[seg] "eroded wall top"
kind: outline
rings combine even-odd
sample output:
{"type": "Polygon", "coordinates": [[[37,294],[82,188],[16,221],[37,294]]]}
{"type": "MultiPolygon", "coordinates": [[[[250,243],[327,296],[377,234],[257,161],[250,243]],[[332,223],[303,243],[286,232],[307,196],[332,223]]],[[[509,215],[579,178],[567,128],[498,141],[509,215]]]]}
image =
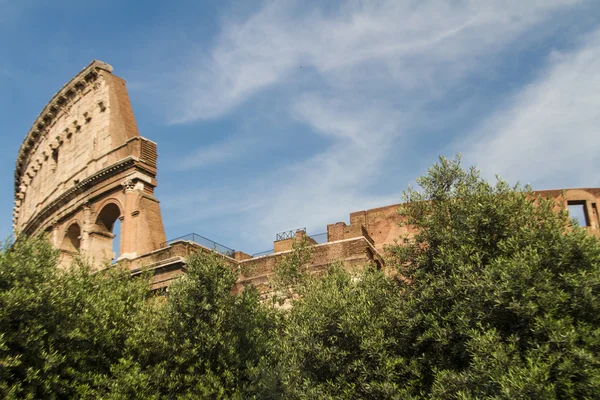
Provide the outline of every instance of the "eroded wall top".
{"type": "Polygon", "coordinates": [[[83,181],[116,163],[125,154],[117,150],[128,146],[131,141],[140,139],[138,131],[128,97],[124,81],[112,74],[112,66],[99,61],[93,61],[56,93],[37,118],[21,146],[16,163],[15,178],[15,203],[13,223],[14,231],[26,231],[31,222],[40,212],[75,188],[83,181]]]}

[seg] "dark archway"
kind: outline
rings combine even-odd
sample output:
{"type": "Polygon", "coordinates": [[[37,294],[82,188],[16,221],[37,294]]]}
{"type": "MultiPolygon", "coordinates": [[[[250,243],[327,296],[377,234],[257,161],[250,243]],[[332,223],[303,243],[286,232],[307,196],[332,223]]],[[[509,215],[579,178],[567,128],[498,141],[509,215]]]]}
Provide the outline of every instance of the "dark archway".
{"type": "Polygon", "coordinates": [[[98,215],[96,222],[97,226],[104,228],[106,232],[112,233],[115,222],[121,215],[121,212],[118,206],[114,203],[110,203],[103,207],[103,208],[98,215]]]}
{"type": "Polygon", "coordinates": [[[114,241],[119,241],[121,236],[120,233],[121,228],[120,219],[122,214],[120,208],[116,203],[110,202],[104,206],[97,215],[95,223],[96,227],[92,235],[91,251],[99,259],[114,261],[118,258],[120,246],[114,241]],[[116,227],[117,232],[114,232],[116,227]]]}
{"type": "Polygon", "coordinates": [[[71,224],[67,230],[61,244],[61,249],[74,252],[79,251],[81,246],[81,229],[78,223],[74,222],[76,223],[71,224]]]}

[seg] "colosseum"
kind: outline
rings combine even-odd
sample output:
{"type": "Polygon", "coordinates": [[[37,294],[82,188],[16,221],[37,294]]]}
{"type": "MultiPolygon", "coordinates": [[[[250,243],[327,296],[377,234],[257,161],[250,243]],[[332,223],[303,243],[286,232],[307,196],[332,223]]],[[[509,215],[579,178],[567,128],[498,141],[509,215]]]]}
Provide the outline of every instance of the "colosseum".
{"type": "MultiPolygon", "coordinates": [[[[86,258],[98,269],[115,262],[129,268],[132,274],[139,274],[144,267],[153,271],[152,285],[154,289],[163,288],[186,270],[186,256],[197,251],[216,251],[233,266],[239,267],[245,273],[239,277],[239,286],[251,283],[260,287],[266,284],[273,268],[283,256],[289,253],[296,237],[304,236],[313,247],[310,267],[317,270],[334,260],[340,260],[348,267],[371,262],[384,265],[383,247],[410,233],[398,225],[397,204],[350,213],[349,224],[338,222],[327,225],[327,233],[316,237],[306,236],[305,229],[279,233],[270,252],[254,256],[219,245],[198,235],[192,234],[173,240],[166,240],[158,199],[153,195],[157,184],[157,145],[139,134],[124,80],[112,74],[113,68],[104,62],[93,61],[58,91],[40,113],[27,134],[17,156],[15,174],[15,203],[12,228],[17,235],[49,234],[53,244],[60,252],[60,265],[68,265],[77,254],[86,258]],[[117,258],[113,251],[113,242],[118,235],[120,252],[117,258]],[[117,226],[121,231],[115,236],[117,226]]],[[[565,207],[578,207],[584,217],[582,222],[594,233],[600,234],[600,218],[598,212],[600,188],[537,191],[539,195],[553,198],[565,207]]]]}

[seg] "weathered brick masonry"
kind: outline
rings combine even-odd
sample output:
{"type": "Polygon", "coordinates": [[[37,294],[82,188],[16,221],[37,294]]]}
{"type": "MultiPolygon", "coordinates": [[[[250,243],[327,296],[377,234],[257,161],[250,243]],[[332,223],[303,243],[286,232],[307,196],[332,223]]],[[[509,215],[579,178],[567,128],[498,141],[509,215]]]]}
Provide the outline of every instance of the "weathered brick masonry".
{"type": "MultiPolygon", "coordinates": [[[[115,256],[112,250],[114,222],[121,220],[120,245],[121,253],[116,261],[138,275],[145,266],[153,271],[153,288],[164,288],[186,270],[186,257],[197,251],[214,251],[192,240],[166,241],[159,203],[154,196],[157,168],[157,147],[155,143],[140,136],[124,81],[113,74],[111,65],[98,61],[93,61],[55,94],[37,118],[20,148],[16,163],[15,178],[15,201],[13,227],[17,234],[33,235],[42,232],[48,232],[53,243],[61,252],[61,265],[68,265],[76,253],[88,258],[98,269],[106,266],[115,256]]],[[[339,222],[327,226],[327,242],[318,244],[310,238],[306,238],[312,245],[311,271],[319,271],[333,261],[340,261],[347,267],[361,266],[369,263],[384,266],[384,247],[413,233],[401,226],[396,204],[350,214],[350,224],[339,222]]],[[[268,291],[268,278],[277,262],[291,252],[294,235],[274,242],[273,254],[255,257],[240,251],[218,255],[241,272],[237,289],[251,283],[268,291]]],[[[599,216],[600,188],[537,191],[538,195],[555,199],[557,206],[564,207],[571,206],[580,207],[589,231],[600,235],[600,220],[599,216]]],[[[299,230],[295,236],[305,236],[305,232],[299,230]]]]}

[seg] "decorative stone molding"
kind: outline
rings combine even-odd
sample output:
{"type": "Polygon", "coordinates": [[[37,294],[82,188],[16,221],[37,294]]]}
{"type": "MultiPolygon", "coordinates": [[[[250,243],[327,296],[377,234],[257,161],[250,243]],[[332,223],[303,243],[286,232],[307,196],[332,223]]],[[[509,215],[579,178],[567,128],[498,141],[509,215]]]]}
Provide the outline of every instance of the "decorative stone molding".
{"type": "Polygon", "coordinates": [[[68,103],[76,97],[76,92],[83,89],[86,85],[94,81],[97,77],[101,69],[111,73],[113,69],[110,65],[100,61],[94,60],[70,81],[56,94],[53,97],[36,119],[32,127],[25,138],[18,153],[15,176],[15,191],[18,191],[21,179],[24,173],[23,168],[27,165],[26,161],[39,142],[39,132],[50,124],[57,115],[59,110],[69,107],[68,103]]]}
{"type": "Polygon", "coordinates": [[[123,188],[123,191],[126,192],[133,191],[135,188],[135,182],[131,179],[127,179],[121,184],[123,188]]]}
{"type": "Polygon", "coordinates": [[[91,187],[129,168],[136,166],[136,159],[129,157],[116,164],[112,165],[85,179],[71,189],[62,194],[61,196],[38,212],[34,218],[23,228],[23,232],[27,234],[33,233],[48,216],[54,213],[66,204],[73,201],[76,196],[83,193],[91,187]]]}

